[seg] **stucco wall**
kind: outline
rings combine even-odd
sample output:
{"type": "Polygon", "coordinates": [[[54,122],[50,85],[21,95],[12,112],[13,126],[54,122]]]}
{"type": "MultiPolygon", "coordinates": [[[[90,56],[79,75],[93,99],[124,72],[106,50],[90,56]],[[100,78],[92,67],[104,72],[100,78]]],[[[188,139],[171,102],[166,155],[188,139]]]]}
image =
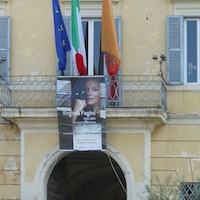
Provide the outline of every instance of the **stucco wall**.
{"type": "MultiPolygon", "coordinates": [[[[127,0],[125,1],[120,1],[116,15],[119,14],[122,18],[122,70],[123,74],[129,74],[133,75],[142,74],[158,74],[159,70],[159,64],[152,59],[153,54],[158,54],[159,56],[162,52],[166,53],[166,15],[173,15],[173,4],[169,1],[149,0],[151,1],[141,0],[127,0]]],[[[164,69],[165,72],[165,66],[164,69]]],[[[166,75],[166,73],[163,74],[166,75]]]]}
{"type": "Polygon", "coordinates": [[[39,165],[42,160],[48,153],[49,152],[57,146],[59,145],[59,139],[58,134],[40,134],[34,133],[36,134],[31,133],[33,134],[29,134],[25,135],[25,168],[26,166],[25,175],[25,181],[28,182],[34,182],[35,175],[39,165]]]}
{"type": "Polygon", "coordinates": [[[51,1],[47,0],[40,1],[30,0],[24,0],[20,1],[9,1],[6,5],[6,15],[11,16],[11,75],[56,75],[56,62],[54,38],[54,31],[52,9],[51,1]]]}
{"type": "MultiPolygon", "coordinates": [[[[53,75],[56,73],[55,66],[56,62],[55,57],[54,32],[51,1],[46,0],[40,1],[32,0],[12,1],[10,0],[6,5],[5,14],[11,17],[11,74],[16,75],[20,74],[43,75],[53,75]]],[[[120,1],[115,7],[115,15],[121,16],[122,22],[122,74],[158,74],[159,70],[159,64],[152,59],[153,54],[166,53],[166,15],[173,15],[173,4],[169,1],[150,0],[150,1],[143,0],[139,1],[135,0],[128,0],[124,1],[120,1]]],[[[64,4],[61,2],[61,8],[64,14],[64,4]]],[[[85,3],[81,0],[80,7],[85,3]]]]}
{"type": "MultiPolygon", "coordinates": [[[[167,104],[168,112],[179,113],[196,113],[200,112],[200,105],[199,107],[200,97],[198,87],[194,90],[189,89],[189,90],[183,88],[185,87],[181,86],[180,85],[179,89],[173,90],[168,90],[167,94],[168,96],[167,100],[167,104]]],[[[173,86],[170,87],[173,88],[173,86]]]]}
{"type": "Polygon", "coordinates": [[[175,178],[186,181],[191,182],[196,181],[200,176],[199,170],[200,164],[200,148],[199,150],[200,143],[199,139],[200,129],[200,125],[167,125],[161,126],[156,128],[152,134],[152,138],[151,161],[151,169],[159,175],[161,179],[165,179],[167,176],[171,175],[175,178]]]}
{"type": "MultiPolygon", "coordinates": [[[[56,75],[56,63],[54,37],[52,9],[51,0],[24,0],[16,1],[10,0],[5,5],[5,14],[11,17],[11,75],[56,75]]],[[[122,22],[122,74],[128,75],[149,74],[157,75],[159,71],[159,64],[152,59],[153,54],[166,53],[166,15],[173,15],[173,3],[169,0],[120,0],[115,7],[115,15],[121,16],[122,22]]],[[[31,127],[31,133],[26,135],[23,139],[23,148],[21,151],[20,132],[16,125],[4,124],[0,124],[0,198],[13,198],[20,199],[20,160],[21,152],[26,152],[24,157],[23,170],[24,180],[28,182],[33,182],[35,174],[39,164],[46,154],[58,144],[58,135],[54,134],[39,134],[31,127]]],[[[164,125],[157,128],[152,132],[151,147],[151,170],[159,173],[163,178],[172,172],[175,178],[184,176],[185,180],[190,181],[194,181],[199,175],[199,170],[200,163],[199,158],[200,154],[199,147],[199,125],[189,125],[180,124],[176,125],[164,125]]],[[[108,144],[112,146],[123,154],[129,163],[134,173],[136,182],[143,182],[142,172],[144,174],[144,135],[140,133],[131,134],[125,131],[123,133],[113,134],[108,134],[107,139],[108,144]]],[[[168,112],[188,113],[200,111],[198,91],[186,91],[177,89],[176,91],[169,90],[167,99],[168,103],[168,112]]],[[[163,71],[166,79],[166,67],[164,62],[163,71]]],[[[61,4],[62,11],[65,4],[61,4]]],[[[119,124],[120,119],[113,126],[119,124]]],[[[132,121],[128,121],[131,128],[132,121]]],[[[43,126],[43,130],[47,128],[43,126]]]]}
{"type": "Polygon", "coordinates": [[[108,134],[107,137],[107,143],[113,147],[121,153],[128,162],[130,165],[135,176],[135,181],[138,182],[144,182],[142,174],[144,174],[144,135],[142,134],[129,134],[123,133],[125,134],[108,134]]]}
{"type": "MultiPolygon", "coordinates": [[[[135,175],[135,182],[143,182],[144,166],[144,134],[129,134],[123,133],[125,134],[107,134],[107,144],[111,146],[121,153],[131,166],[133,171],[135,175]]],[[[47,134],[49,133],[43,134],[34,133],[30,134],[25,134],[25,146],[24,150],[25,156],[25,165],[27,170],[25,170],[25,182],[34,182],[35,174],[40,163],[45,156],[47,156],[50,151],[59,145],[59,138],[57,134],[47,134]]]]}

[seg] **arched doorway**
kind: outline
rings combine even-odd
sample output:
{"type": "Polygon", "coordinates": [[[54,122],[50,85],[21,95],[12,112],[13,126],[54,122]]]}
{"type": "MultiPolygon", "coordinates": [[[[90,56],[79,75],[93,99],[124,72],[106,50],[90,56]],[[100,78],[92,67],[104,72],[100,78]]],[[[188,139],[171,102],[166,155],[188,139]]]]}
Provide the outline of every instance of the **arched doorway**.
{"type": "Polygon", "coordinates": [[[96,151],[92,151],[88,152],[73,152],[67,155],[60,160],[55,166],[48,180],[47,187],[47,200],[111,200],[126,200],[126,183],[125,179],[124,174],[117,162],[105,153],[96,151]]]}

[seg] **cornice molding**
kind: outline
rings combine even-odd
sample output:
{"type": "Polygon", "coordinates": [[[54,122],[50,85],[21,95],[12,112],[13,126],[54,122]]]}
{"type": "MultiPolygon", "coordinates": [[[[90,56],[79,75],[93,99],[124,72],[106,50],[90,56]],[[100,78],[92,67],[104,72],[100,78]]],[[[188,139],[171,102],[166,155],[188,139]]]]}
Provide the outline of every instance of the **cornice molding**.
{"type": "Polygon", "coordinates": [[[200,16],[200,0],[171,0],[174,5],[174,14],[177,15],[182,15],[188,17],[195,17],[200,16]]]}
{"type": "MultiPolygon", "coordinates": [[[[108,132],[118,133],[126,131],[132,133],[145,133],[147,130],[150,134],[156,126],[166,124],[167,116],[165,112],[161,109],[153,108],[142,108],[138,109],[132,108],[106,108],[106,115],[108,123],[107,124],[108,132]]],[[[48,127],[47,123],[52,124],[52,129],[58,128],[57,119],[57,112],[56,108],[2,108],[0,112],[0,116],[7,121],[12,123],[16,123],[19,127],[24,129],[29,128],[31,123],[31,127],[37,128],[40,121],[44,124],[39,129],[45,129],[43,128],[48,127]]],[[[3,119],[1,123],[6,123],[3,119]]]]}
{"type": "Polygon", "coordinates": [[[0,0],[0,4],[5,4],[9,2],[9,0],[0,0]]]}
{"type": "Polygon", "coordinates": [[[168,113],[167,116],[167,122],[166,124],[183,125],[199,125],[200,123],[200,113],[168,113]]]}
{"type": "MultiPolygon", "coordinates": [[[[131,131],[134,132],[132,129],[135,129],[136,133],[140,128],[141,130],[150,129],[150,133],[156,126],[168,124],[169,125],[200,125],[200,113],[165,113],[162,109],[152,108],[138,108],[140,109],[132,108],[106,108],[106,116],[109,123],[107,125],[109,130],[116,130],[131,129],[131,131]],[[116,121],[118,125],[116,126],[116,121]]],[[[11,122],[12,123],[16,123],[20,121],[24,124],[35,121],[37,123],[33,123],[32,126],[37,126],[39,121],[41,120],[46,123],[49,123],[49,119],[52,123],[52,127],[53,126],[57,127],[57,112],[56,108],[37,108],[39,109],[33,108],[1,108],[0,115],[1,115],[0,122],[2,124],[11,122]]],[[[43,128],[46,126],[45,124],[43,128]]]]}
{"type": "MultiPolygon", "coordinates": [[[[102,0],[80,0],[80,12],[82,17],[100,17],[102,14],[102,0]]],[[[69,16],[71,15],[71,0],[62,0],[60,1],[64,4],[64,8],[65,12],[62,14],[69,16]]],[[[114,11],[115,5],[119,3],[120,0],[114,0],[112,1],[113,13],[114,11]]]]}
{"type": "MultiPolygon", "coordinates": [[[[157,108],[106,108],[107,117],[110,118],[155,118],[160,117],[164,123],[165,123],[167,116],[165,112],[161,109],[157,108]]],[[[0,113],[1,117],[6,118],[6,117],[11,118],[28,118],[33,117],[37,118],[41,117],[42,118],[46,117],[49,118],[53,118],[57,116],[57,112],[56,108],[2,108],[0,113]]]]}
{"type": "MultiPolygon", "coordinates": [[[[102,3],[102,0],[81,0],[78,2],[83,3],[102,3]]],[[[120,0],[112,0],[112,4],[114,4],[114,5],[119,3],[120,0]]],[[[71,0],[61,0],[61,2],[66,3],[70,3],[71,5],[71,0]]]]}
{"type": "Polygon", "coordinates": [[[9,2],[9,0],[0,0],[0,16],[4,16],[5,14],[5,4],[9,2]]]}
{"type": "Polygon", "coordinates": [[[200,0],[169,0],[173,3],[188,3],[199,2],[200,4],[200,0]]]}

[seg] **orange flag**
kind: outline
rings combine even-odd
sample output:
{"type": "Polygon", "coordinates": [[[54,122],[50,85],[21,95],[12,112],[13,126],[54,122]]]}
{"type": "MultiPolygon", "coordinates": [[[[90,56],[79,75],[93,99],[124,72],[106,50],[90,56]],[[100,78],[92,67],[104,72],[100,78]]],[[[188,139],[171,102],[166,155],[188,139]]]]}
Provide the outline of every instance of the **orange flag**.
{"type": "Polygon", "coordinates": [[[101,38],[102,36],[101,43],[101,51],[107,53],[105,57],[106,61],[106,64],[108,72],[111,75],[116,75],[119,69],[120,63],[120,57],[118,47],[117,39],[116,30],[112,8],[111,1],[109,0],[103,0],[102,3],[102,33],[101,38]]]}

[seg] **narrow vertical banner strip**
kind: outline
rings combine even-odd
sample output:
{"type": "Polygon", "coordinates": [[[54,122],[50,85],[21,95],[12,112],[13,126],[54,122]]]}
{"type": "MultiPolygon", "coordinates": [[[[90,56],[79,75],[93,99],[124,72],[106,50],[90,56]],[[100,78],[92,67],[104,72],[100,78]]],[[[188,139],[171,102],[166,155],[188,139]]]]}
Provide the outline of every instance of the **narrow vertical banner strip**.
{"type": "Polygon", "coordinates": [[[87,75],[87,63],[85,47],[83,32],[82,22],[80,12],[79,0],[72,0],[71,7],[71,11],[72,15],[71,20],[72,18],[72,43],[73,49],[72,47],[73,55],[74,65],[75,65],[79,75],[87,75]]]}
{"type": "Polygon", "coordinates": [[[68,38],[64,23],[58,0],[52,0],[54,23],[55,39],[57,58],[58,56],[58,65],[60,72],[61,70],[61,75],[64,75],[64,71],[66,68],[66,64],[67,62],[66,57],[66,53],[71,50],[70,44],[68,38]]]}
{"type": "Polygon", "coordinates": [[[120,57],[117,40],[116,30],[114,18],[112,10],[111,0],[103,0],[102,3],[102,28],[101,51],[105,53],[105,58],[107,70],[109,75],[111,75],[110,88],[110,94],[109,96],[111,100],[119,99],[118,98],[118,84],[117,80],[115,76],[118,72],[120,65],[120,57]]]}
{"type": "Polygon", "coordinates": [[[102,52],[106,52],[107,53],[106,58],[107,69],[109,74],[112,75],[116,75],[119,69],[120,63],[120,57],[118,47],[117,39],[116,30],[112,8],[111,1],[109,0],[103,0],[102,3],[102,40],[101,46],[102,52]]]}

